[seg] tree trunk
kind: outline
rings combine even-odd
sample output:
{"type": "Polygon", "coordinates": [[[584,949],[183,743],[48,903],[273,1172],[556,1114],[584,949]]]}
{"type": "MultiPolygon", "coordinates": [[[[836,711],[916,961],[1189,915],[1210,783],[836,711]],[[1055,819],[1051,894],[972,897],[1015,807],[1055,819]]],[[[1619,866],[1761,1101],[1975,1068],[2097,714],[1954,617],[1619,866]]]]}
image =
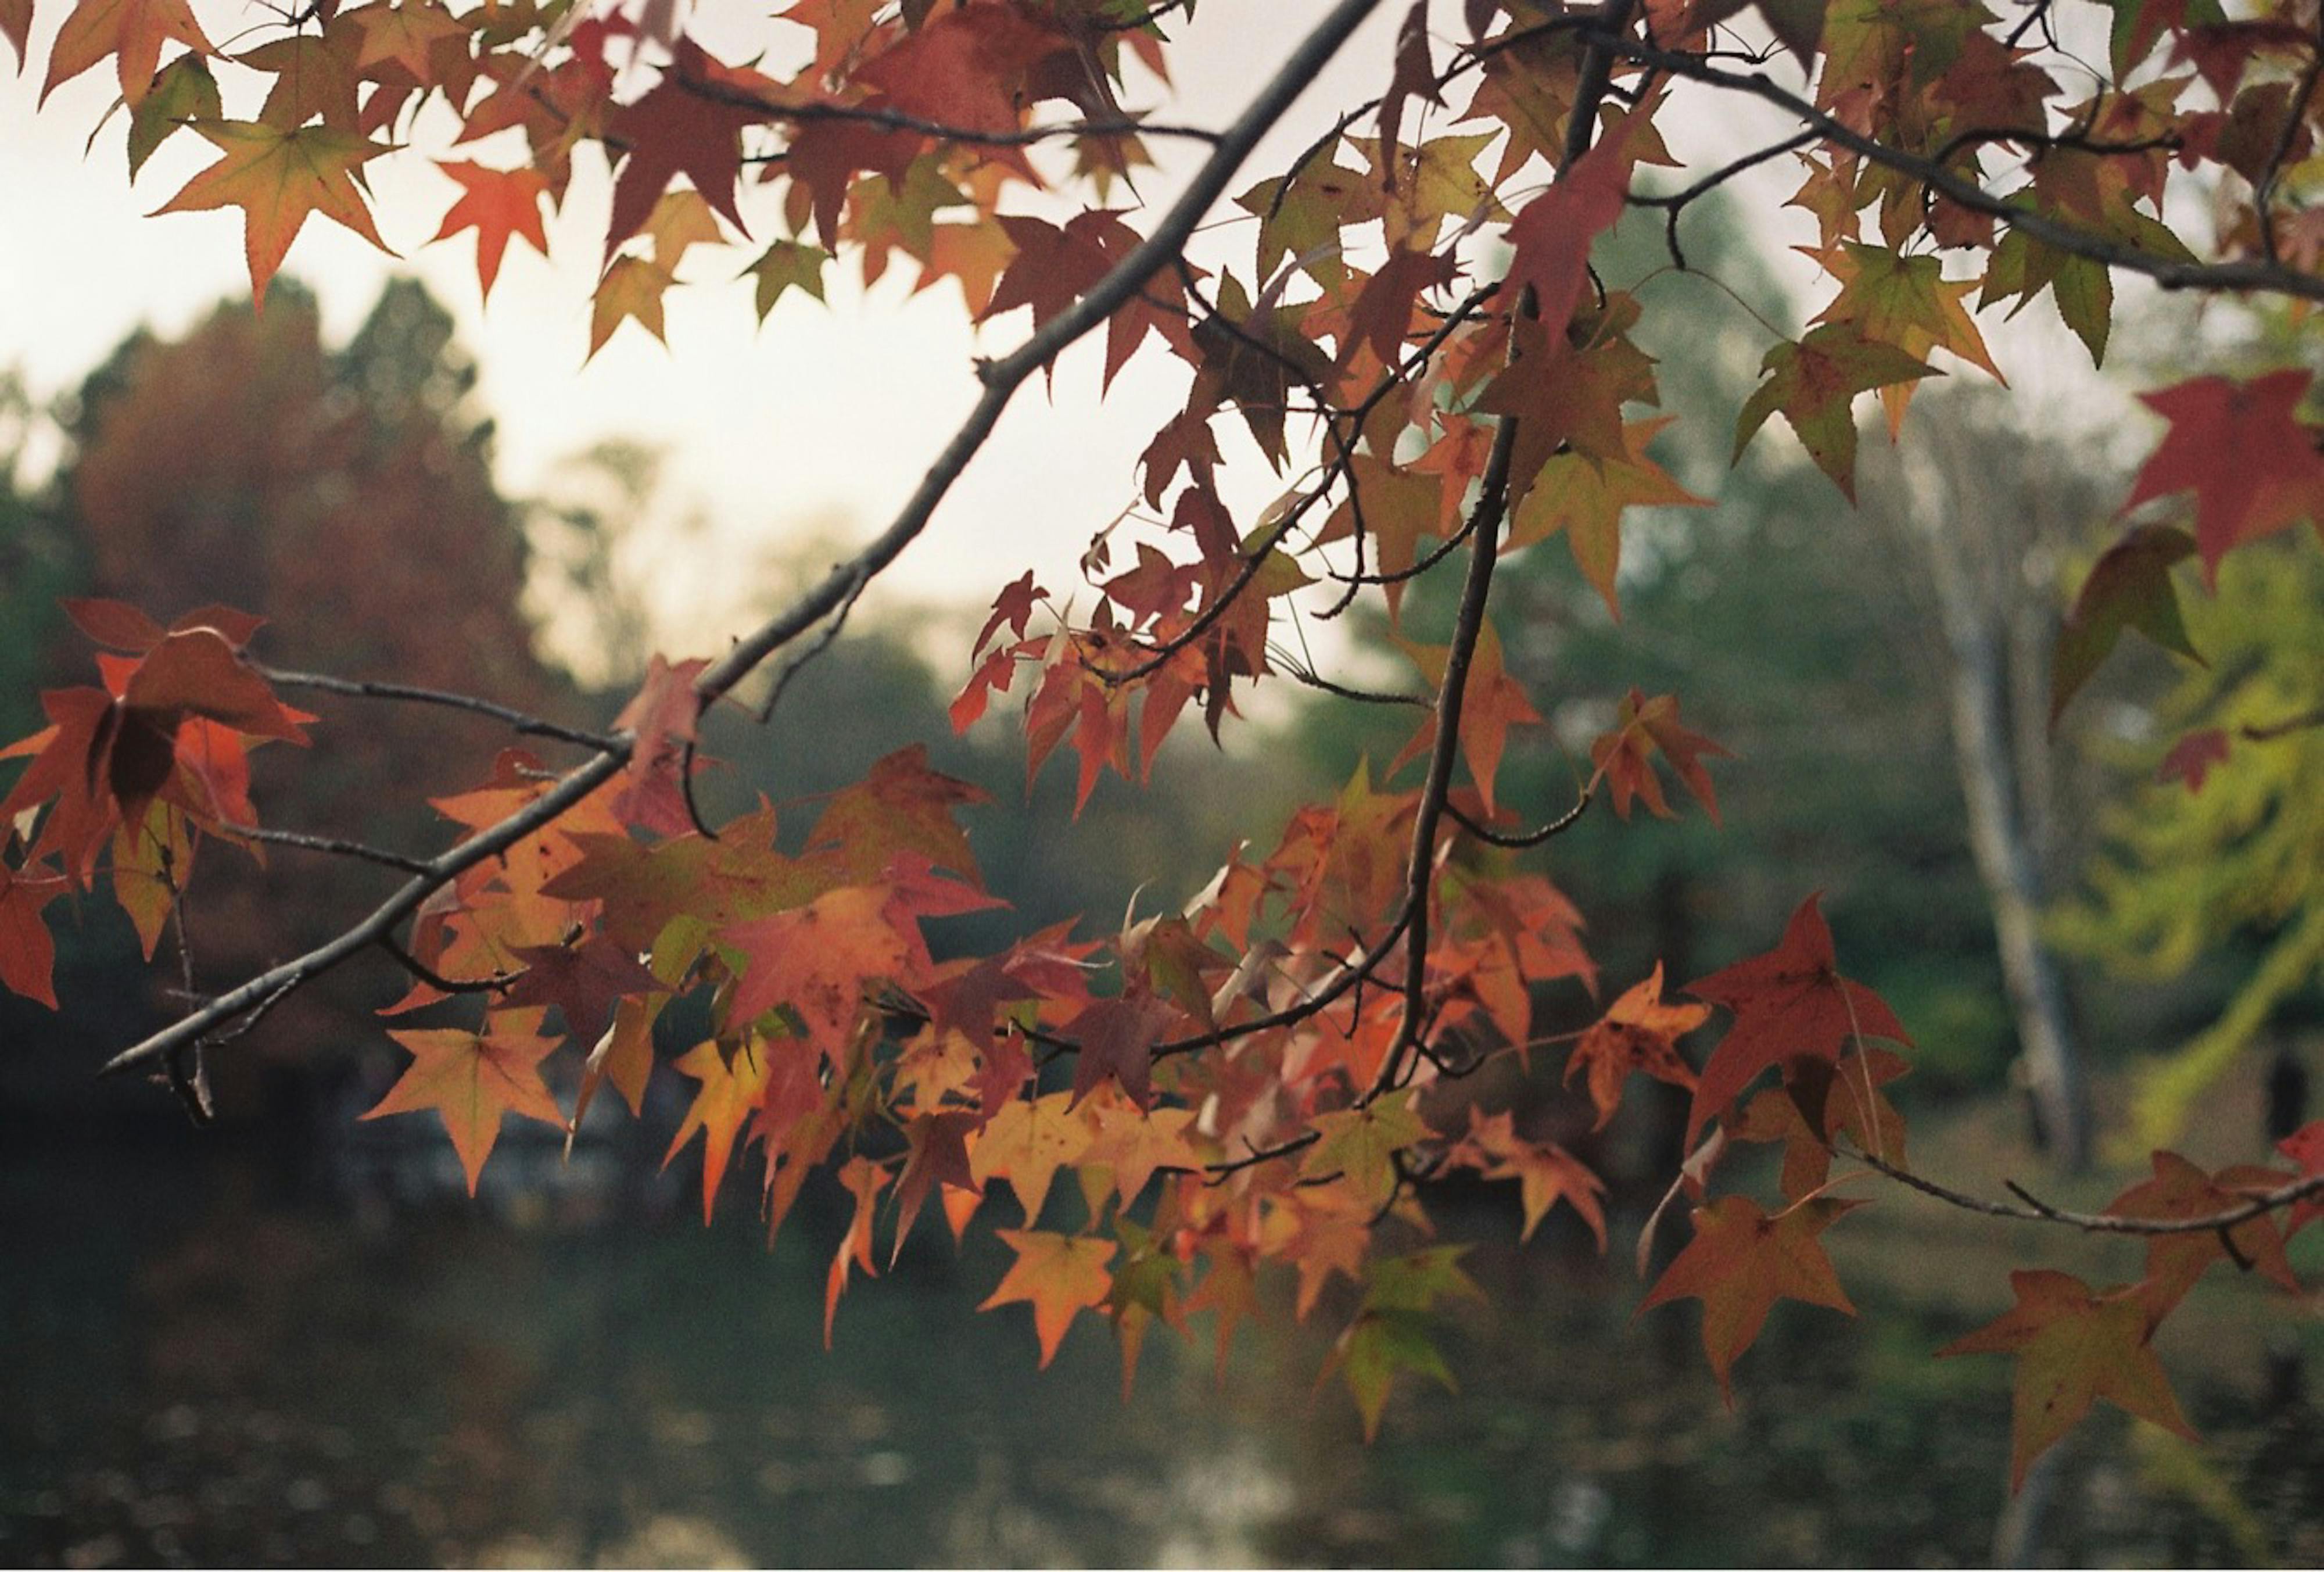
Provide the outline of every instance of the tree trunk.
{"type": "MultiPolygon", "coordinates": [[[[2048,624],[2047,605],[2017,615],[2030,590],[2028,563],[2038,550],[2039,479],[2029,466],[1996,482],[1989,450],[1978,462],[1986,467],[1964,473],[1960,450],[1932,455],[1923,446],[1904,457],[1908,497],[1903,507],[1929,570],[1945,636],[1949,708],[1974,859],[1987,897],[2038,1138],[2053,1161],[2070,1170],[2088,1166],[2093,1136],[2087,1087],[2072,1036],[2060,968],[2040,933],[2046,823],[2039,707],[2046,677],[2048,640],[2027,630],[2048,624]],[[2025,533],[2015,539],[2005,516],[2025,533]]],[[[1932,431],[1938,448],[1954,447],[1932,431]]]]}

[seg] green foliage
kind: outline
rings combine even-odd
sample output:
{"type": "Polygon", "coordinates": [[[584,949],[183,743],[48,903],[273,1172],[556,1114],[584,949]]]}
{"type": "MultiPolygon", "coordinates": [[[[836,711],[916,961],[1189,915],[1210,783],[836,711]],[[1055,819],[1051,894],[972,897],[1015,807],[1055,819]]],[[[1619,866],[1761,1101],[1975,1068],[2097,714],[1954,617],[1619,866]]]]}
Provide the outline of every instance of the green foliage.
{"type": "Polygon", "coordinates": [[[2179,978],[2229,952],[2239,957],[2215,1019],[2144,1077],[2136,1106],[2136,1137],[2144,1145],[2169,1142],[2184,1127],[2194,1102],[2268,1024],[2303,1004],[2313,1010],[2324,978],[2324,803],[2314,785],[2324,768],[2324,726],[2285,725],[2324,709],[2324,626],[2315,610],[2324,600],[2324,548],[2305,530],[2260,550],[2245,550],[2222,563],[2217,597],[2192,599],[2186,607],[2193,643],[2211,664],[2190,670],[2160,706],[2158,742],[2116,749],[2125,768],[2153,777],[2166,740],[2200,727],[2225,733],[2229,756],[2201,777],[2200,790],[2181,780],[2148,781],[2108,818],[2110,849],[2091,869],[2089,895],[2059,915],[2054,928],[2060,943],[2103,960],[2124,976],[2151,982],[2179,978]]]}

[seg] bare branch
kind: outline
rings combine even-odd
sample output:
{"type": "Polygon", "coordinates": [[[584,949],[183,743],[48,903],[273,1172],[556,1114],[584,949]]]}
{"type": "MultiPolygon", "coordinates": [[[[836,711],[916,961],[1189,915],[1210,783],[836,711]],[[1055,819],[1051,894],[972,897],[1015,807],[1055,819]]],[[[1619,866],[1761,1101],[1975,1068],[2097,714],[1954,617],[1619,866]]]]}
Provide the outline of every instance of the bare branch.
{"type": "Polygon", "coordinates": [[[2256,1195],[2245,1203],[2217,1213],[2191,1218],[2141,1218],[2077,1211],[2051,1206],[2013,1182],[2006,1187],[2022,1198],[2020,1203],[1996,1202],[1971,1196],[1914,1174],[1860,1149],[1848,1153],[1875,1170],[1914,1189],[1963,1210],[2005,1219],[2051,1223],[2089,1232],[2143,1235],[2170,1235],[2218,1232],[2324,1193],[2324,1173],[2307,1175],[2256,1195]]]}
{"type": "Polygon", "coordinates": [[[2146,275],[2165,290],[2216,291],[2262,291],[2324,301],[2324,276],[2299,272],[2272,260],[2186,264],[2135,249],[2015,203],[1919,155],[1907,153],[1858,132],[1763,74],[1736,74],[1707,63],[1699,56],[1666,51],[1627,38],[1613,37],[1609,45],[1630,60],[1695,81],[1754,97],[1786,110],[1835,145],[1915,179],[1930,191],[2015,228],[2042,244],[2116,269],[2146,275]]]}
{"type": "Polygon", "coordinates": [[[611,735],[564,726],[498,703],[470,695],[399,683],[346,679],[318,673],[277,670],[252,662],[253,669],[276,687],[327,692],[342,696],[415,702],[463,710],[500,720],[520,734],[549,737],[602,753],[610,752],[617,745],[611,735]]]}

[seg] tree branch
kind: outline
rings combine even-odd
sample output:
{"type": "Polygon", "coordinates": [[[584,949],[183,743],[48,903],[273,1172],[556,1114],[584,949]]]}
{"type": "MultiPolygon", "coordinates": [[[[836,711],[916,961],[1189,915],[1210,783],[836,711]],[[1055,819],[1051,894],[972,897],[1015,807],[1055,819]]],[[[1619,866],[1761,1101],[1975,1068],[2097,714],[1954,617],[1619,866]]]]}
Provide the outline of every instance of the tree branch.
{"type": "Polygon", "coordinates": [[[1997,1202],[1971,1196],[1913,1173],[1858,1148],[1848,1153],[1877,1172],[1932,1197],[1967,1211],[2004,1219],[2050,1223],[2089,1232],[2143,1235],[2170,1235],[2221,1231],[2324,1193],[2324,1173],[2305,1175],[2221,1212],[2191,1218],[2141,1218],[2077,1211],[2051,1206],[2013,1183],[2009,1187],[2023,1203],[1997,1202]]]}
{"type": "Polygon", "coordinates": [[[1617,36],[1608,45],[1630,60],[1694,81],[1754,97],[1792,114],[1833,144],[1918,180],[1928,190],[2017,229],[2043,245],[2120,270],[2146,275],[2166,291],[2264,291],[2324,301],[2324,276],[2301,273],[2271,261],[2182,263],[2140,251],[2015,203],[1918,155],[1898,150],[1853,129],[1761,73],[1738,74],[1706,63],[1701,57],[1665,50],[1617,36]]]}
{"type": "MultiPolygon", "coordinates": [[[[981,449],[1017,388],[1037,370],[1112,315],[1176,255],[1254,147],[1377,5],[1379,0],[1339,0],[1238,116],[1152,233],[1086,293],[1004,357],[978,365],[983,393],[887,530],[783,611],[763,623],[697,675],[693,689],[705,707],[730,690],[768,657],[844,608],[921,532],[956,478],[981,449]]],[[[351,683],[304,674],[269,674],[288,685],[443,704],[489,714],[523,729],[576,742],[597,751],[525,808],[447,849],[360,921],[336,938],[248,981],[113,1058],[99,1073],[119,1073],[172,1052],[238,1016],[263,1010],[364,948],[390,939],[394,927],[458,874],[551,823],[628,765],[636,740],[625,731],[597,738],[477,700],[389,684],[351,683]]]]}

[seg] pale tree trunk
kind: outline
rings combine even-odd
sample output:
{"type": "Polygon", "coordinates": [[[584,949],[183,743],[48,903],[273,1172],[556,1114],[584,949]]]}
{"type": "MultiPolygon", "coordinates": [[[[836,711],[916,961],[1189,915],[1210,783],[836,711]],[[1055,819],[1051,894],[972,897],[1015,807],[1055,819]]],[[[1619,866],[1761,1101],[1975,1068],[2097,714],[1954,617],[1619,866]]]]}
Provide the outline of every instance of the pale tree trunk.
{"type": "Polygon", "coordinates": [[[2040,1140],[2056,1162],[2068,1169],[2084,1168],[2091,1155],[2092,1123],[2081,1059],[2073,1037],[2061,967],[2040,932],[2052,838],[2045,710],[2054,588],[2049,564],[2061,533],[2082,521],[2074,494],[2081,489],[2065,455],[2004,440],[2005,430],[1970,430],[1957,402],[1929,399],[1916,406],[1905,439],[1896,512],[1919,546],[1942,628],[1951,734],[1966,805],[1971,849],[1991,910],[2024,1080],[2040,1140]]]}

